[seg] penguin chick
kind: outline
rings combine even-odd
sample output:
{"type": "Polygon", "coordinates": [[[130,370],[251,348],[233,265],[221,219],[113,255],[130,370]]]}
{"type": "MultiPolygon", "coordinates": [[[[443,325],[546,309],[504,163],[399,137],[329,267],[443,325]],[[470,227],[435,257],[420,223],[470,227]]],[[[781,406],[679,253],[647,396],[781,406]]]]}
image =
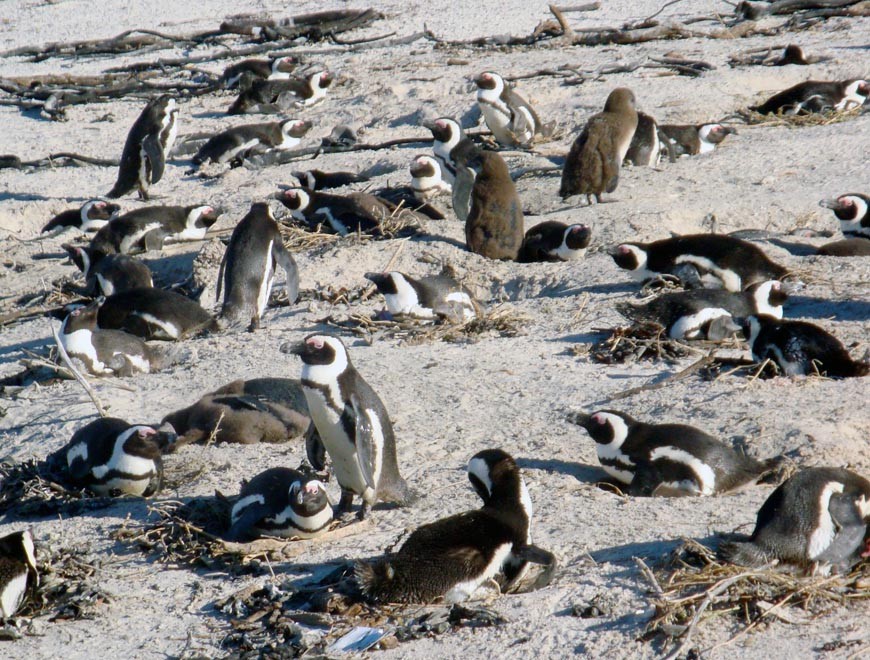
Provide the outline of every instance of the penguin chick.
{"type": "Polygon", "coordinates": [[[412,179],[412,185],[415,197],[422,203],[441,194],[451,192],[451,186],[442,179],[442,171],[440,163],[436,158],[425,155],[417,155],[411,162],[409,169],[412,179]]]}
{"type": "Polygon", "coordinates": [[[856,193],[850,193],[831,200],[823,200],[819,202],[820,206],[831,209],[839,221],[842,233],[849,238],[863,238],[870,239],[870,196],[856,193]]]}
{"type": "Polygon", "coordinates": [[[589,204],[593,197],[600,203],[603,192],[613,192],[618,185],[620,165],[625,158],[638,123],[634,94],[628,88],[617,88],[609,94],[603,112],[592,116],[572,145],[564,166],[559,194],[564,199],[577,194],[586,195],[589,204]]]}
{"type": "Polygon", "coordinates": [[[842,81],[805,81],[776,94],[759,106],[753,106],[748,109],[763,114],[779,114],[792,115],[845,110],[862,106],[870,95],[870,82],[858,78],[842,81]]]}
{"type": "Polygon", "coordinates": [[[737,134],[736,129],[715,123],[694,126],[690,125],[670,125],[666,124],[660,125],[659,129],[669,142],[674,151],[675,156],[694,155],[709,153],[730,134],[737,134]]]}
{"type": "Polygon", "coordinates": [[[36,555],[34,542],[30,530],[23,530],[0,537],[0,621],[12,618],[24,602],[28,593],[39,585],[39,577],[36,565],[36,555]]]}
{"type": "Polygon", "coordinates": [[[456,120],[446,117],[442,117],[430,122],[422,124],[431,131],[433,136],[433,153],[441,168],[441,177],[446,185],[452,186],[456,172],[456,167],[451,157],[451,153],[461,140],[466,139],[465,133],[460,125],[456,120]]]}
{"type": "Polygon", "coordinates": [[[477,453],[469,463],[469,476],[479,494],[487,493],[482,508],[450,516],[417,528],[397,552],[373,561],[358,561],[355,565],[356,580],[365,596],[377,602],[427,603],[442,597],[448,603],[462,602],[472,597],[479,586],[499,573],[511,557],[523,557],[527,544],[530,511],[526,510],[521,474],[513,458],[501,450],[495,449],[477,453]]]}
{"type": "Polygon", "coordinates": [[[144,339],[174,341],[190,337],[202,332],[212,332],[219,329],[214,317],[193,300],[174,291],[151,288],[140,288],[114,294],[104,299],[100,305],[97,318],[98,324],[101,329],[123,330],[144,339]]]}
{"type": "Polygon", "coordinates": [[[329,502],[325,485],[314,477],[289,468],[278,467],[266,470],[242,485],[238,501],[233,505],[231,512],[231,526],[226,536],[227,540],[237,541],[247,537],[256,537],[262,535],[306,539],[314,538],[327,530],[333,520],[333,512],[329,502]]]}
{"type": "Polygon", "coordinates": [[[584,428],[595,442],[599,462],[608,475],[629,487],[629,494],[637,496],[656,496],[715,495],[731,492],[756,483],[777,470],[783,462],[782,457],[759,461],[739,453],[710,435],[694,427],[680,424],[649,424],[638,421],[624,413],[611,410],[602,410],[589,415],[577,412],[571,420],[584,428]]]}
{"type": "Polygon", "coordinates": [[[782,483],[767,499],[758,512],[754,531],[746,541],[721,543],[719,555],[726,561],[745,566],[762,566],[775,560],[805,569],[817,568],[826,573],[834,570],[839,573],[846,573],[851,566],[867,556],[867,530],[870,519],[870,481],[847,469],[828,467],[814,467],[801,470],[782,483]]]}
{"type": "Polygon", "coordinates": [[[192,405],[169,414],[160,423],[170,424],[179,435],[178,446],[209,441],[244,444],[271,443],[281,443],[299,437],[307,431],[310,425],[304,393],[297,379],[268,379],[236,380],[203,396],[192,405]]]}
{"type": "Polygon", "coordinates": [[[765,314],[781,319],[783,314],[782,306],[788,296],[779,281],[772,280],[750,286],[743,293],[712,289],[700,289],[665,293],[643,305],[616,302],[616,311],[636,323],[655,323],[664,327],[671,339],[697,339],[720,340],[726,337],[714,333],[712,329],[726,327],[733,332],[740,329],[731,319],[744,317],[755,314],[765,314]]]}
{"type": "Polygon", "coordinates": [[[87,489],[99,495],[115,496],[123,494],[148,497],[159,492],[162,486],[163,474],[162,453],[169,450],[175,439],[174,433],[158,430],[146,425],[132,425],[121,419],[109,417],[103,417],[91,422],[75,432],[67,445],[49,457],[49,462],[63,472],[74,487],[87,489]]]}
{"type": "Polygon", "coordinates": [[[209,139],[199,150],[192,160],[195,165],[200,165],[206,162],[229,163],[236,162],[240,163],[253,154],[264,153],[271,150],[288,150],[297,146],[303,136],[311,129],[311,122],[293,119],[288,119],[283,121],[239,126],[225,130],[209,139]]]}
{"type": "Polygon", "coordinates": [[[840,257],[870,256],[870,241],[866,238],[850,238],[844,240],[828,243],[819,247],[816,253],[820,255],[840,257]]]}
{"type": "Polygon", "coordinates": [[[85,278],[85,288],[88,295],[97,296],[107,296],[137,288],[153,287],[152,273],[145,263],[130,256],[117,254],[104,254],[89,247],[81,247],[64,244],[60,246],[67,252],[73,262],[82,272],[85,278]]]}
{"type": "Polygon", "coordinates": [[[249,320],[249,328],[253,330],[259,327],[260,320],[267,306],[276,270],[280,266],[285,272],[285,287],[289,304],[294,305],[298,298],[299,286],[298,268],[292,256],[284,247],[279,227],[273,216],[269,204],[256,202],[234,230],[219,269],[216,298],[220,300],[222,283],[226,291],[220,315],[232,322],[237,322],[245,318],[249,320]]]}
{"type": "Polygon", "coordinates": [[[127,137],[122,154],[117,181],[107,196],[111,198],[122,197],[137,187],[141,199],[148,200],[148,188],[161,180],[164,172],[166,160],[176,139],[178,128],[177,116],[178,112],[175,100],[168,95],[163,95],[148,103],[132,127],[127,137]]]}
{"type": "Polygon", "coordinates": [[[207,205],[192,205],[188,206],[154,206],[136,209],[111,220],[95,234],[90,243],[91,249],[107,254],[129,254],[162,249],[164,241],[185,241],[200,240],[204,238],[208,230],[217,220],[221,214],[220,209],[207,205]]]}
{"type": "Polygon", "coordinates": [[[591,230],[588,226],[580,224],[567,225],[558,221],[545,221],[529,229],[526,233],[516,261],[523,263],[538,262],[554,262],[574,260],[584,257],[591,238],[591,230]]]}
{"type": "Polygon", "coordinates": [[[327,91],[334,78],[329,72],[320,71],[303,78],[293,78],[282,80],[255,80],[250,88],[242,91],[227,111],[229,115],[256,112],[278,112],[310,106],[324,99],[327,91]]]}
{"type": "Polygon", "coordinates": [[[474,81],[477,87],[477,102],[487,126],[499,144],[509,147],[521,146],[526,147],[531,144],[536,134],[541,132],[542,128],[540,120],[531,105],[517,93],[512,88],[499,74],[492,72],[482,72],[474,81]]]}
{"type": "Polygon", "coordinates": [[[225,68],[221,77],[221,81],[226,89],[231,89],[238,86],[243,75],[247,74],[252,79],[287,79],[294,70],[299,62],[298,58],[290,56],[283,56],[270,59],[247,59],[225,68]]]}
{"type": "Polygon", "coordinates": [[[729,291],[738,292],[753,284],[769,280],[780,280],[789,274],[787,269],[774,263],[757,247],[751,243],[727,235],[711,234],[694,234],[673,237],[648,243],[623,243],[610,253],[617,265],[622,269],[629,270],[636,279],[641,282],[665,275],[677,276],[685,288],[724,288],[729,291]]]}
{"type": "Polygon", "coordinates": [[[310,415],[332,462],[334,472],[342,492],[339,511],[343,513],[350,509],[355,494],[364,500],[358,516],[362,520],[376,501],[394,502],[403,505],[409,504],[416,498],[399,472],[392,423],[381,399],[355,369],[341,340],[332,336],[312,334],[299,344],[284,344],[281,352],[297,354],[303,361],[301,380],[310,415]]]}
{"type": "Polygon", "coordinates": [[[116,329],[106,330],[97,327],[97,304],[93,304],[73,310],[63,322],[59,335],[62,345],[69,356],[82,362],[89,373],[96,376],[114,375],[121,376],[131,376],[137,372],[149,373],[153,371],[159,371],[168,361],[168,356],[155,347],[151,347],[138,337],[116,329]]]}
{"type": "Polygon", "coordinates": [[[120,205],[98,199],[93,199],[86,202],[78,209],[69,209],[55,216],[42,228],[41,233],[57,230],[73,226],[83,232],[97,231],[120,213],[120,205]]]}
{"type": "Polygon", "coordinates": [[[383,273],[366,273],[365,277],[376,285],[386,302],[388,311],[393,316],[403,314],[422,319],[444,318],[453,323],[462,323],[478,317],[479,305],[469,292],[454,279],[446,275],[426,276],[418,280],[397,271],[383,273]]]}
{"type": "Polygon", "coordinates": [[[785,376],[799,376],[818,374],[833,377],[860,377],[870,374],[870,364],[854,360],[840,341],[818,326],[804,321],[780,320],[764,315],[746,317],[740,323],[755,361],[761,363],[768,359],[772,360],[785,376]]]}

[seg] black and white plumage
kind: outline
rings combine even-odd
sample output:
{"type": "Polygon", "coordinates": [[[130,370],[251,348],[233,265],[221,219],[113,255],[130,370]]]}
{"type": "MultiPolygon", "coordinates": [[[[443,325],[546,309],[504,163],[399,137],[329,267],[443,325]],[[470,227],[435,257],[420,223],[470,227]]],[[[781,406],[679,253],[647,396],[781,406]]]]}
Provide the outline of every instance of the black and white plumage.
{"type": "Polygon", "coordinates": [[[464,131],[458,122],[452,118],[444,117],[423,124],[431,131],[433,136],[433,153],[441,168],[441,177],[444,184],[452,186],[456,172],[455,164],[451,156],[451,151],[458,145],[460,141],[466,138],[464,131]]]}
{"type": "Polygon", "coordinates": [[[120,205],[98,199],[93,199],[84,203],[80,208],[66,210],[55,216],[42,228],[41,233],[73,227],[83,232],[97,231],[120,213],[120,205]]]}
{"type": "Polygon", "coordinates": [[[49,457],[49,464],[65,475],[71,485],[78,488],[85,488],[99,495],[115,496],[124,494],[148,497],[157,493],[161,489],[163,476],[162,453],[170,450],[175,441],[175,434],[169,431],[156,429],[147,425],[132,425],[120,418],[104,417],[93,421],[76,431],[67,445],[49,457]]]}
{"type": "Polygon", "coordinates": [[[318,190],[341,187],[355,183],[361,183],[369,181],[369,177],[362,174],[358,174],[350,172],[327,172],[317,169],[294,172],[293,176],[297,178],[301,186],[311,190],[318,190]]]}
{"type": "Polygon", "coordinates": [[[147,265],[134,257],[118,254],[105,254],[86,246],[82,247],[65,244],[60,246],[67,252],[71,260],[81,271],[85,278],[87,294],[97,296],[108,296],[131,289],[153,287],[153,281],[151,272],[147,265]]]}
{"type": "Polygon", "coordinates": [[[334,78],[329,72],[321,71],[299,78],[255,80],[249,88],[242,91],[227,111],[228,114],[237,114],[259,112],[274,113],[311,106],[323,100],[334,78]]]}
{"type": "Polygon", "coordinates": [[[239,497],[231,511],[231,526],[226,536],[227,540],[239,540],[247,537],[264,535],[291,538],[309,539],[325,532],[333,520],[333,512],[329,502],[325,485],[313,475],[287,468],[278,467],[266,470],[243,484],[239,497]]]}
{"type": "Polygon", "coordinates": [[[0,621],[12,618],[24,602],[29,592],[39,586],[39,578],[36,562],[36,552],[31,530],[23,530],[0,537],[0,621]]]}
{"type": "Polygon", "coordinates": [[[174,291],[151,288],[141,288],[121,292],[107,297],[100,304],[97,318],[99,327],[105,329],[123,330],[144,339],[173,341],[182,339],[204,332],[216,331],[218,327],[214,317],[193,300],[174,291]]]}
{"type": "Polygon", "coordinates": [[[486,124],[499,144],[510,147],[530,145],[536,134],[542,131],[541,121],[530,103],[514,91],[512,87],[499,74],[492,72],[483,72],[474,81],[478,89],[476,99],[486,124]]]}
{"type": "Polygon", "coordinates": [[[165,241],[185,241],[202,240],[211,226],[215,223],[221,214],[221,210],[212,206],[195,204],[187,206],[154,206],[137,209],[116,217],[98,231],[91,241],[90,248],[105,254],[130,254],[161,249],[165,241]]]}
{"type": "Polygon", "coordinates": [[[850,193],[833,199],[820,201],[818,205],[832,210],[839,221],[842,233],[849,238],[861,238],[870,239],[870,196],[857,193],[850,193]]]}
{"type": "Polygon", "coordinates": [[[375,601],[427,603],[441,597],[448,603],[461,602],[471,598],[480,586],[500,573],[516,575],[531,555],[545,556],[548,562],[554,561],[551,554],[529,545],[529,529],[531,514],[531,503],[519,469],[511,456],[499,449],[481,451],[471,459],[468,466],[469,478],[484,502],[482,508],[450,516],[419,527],[412,533],[397,552],[373,561],[357,561],[355,567],[356,580],[363,594],[375,601]]]}
{"type": "Polygon", "coordinates": [[[841,81],[805,81],[776,94],[762,104],[749,109],[762,114],[773,114],[780,113],[788,115],[816,113],[834,110],[845,110],[862,106],[870,95],[870,82],[860,79],[852,79],[841,81]]]}
{"type": "Polygon", "coordinates": [[[283,56],[270,59],[247,59],[225,68],[221,76],[221,80],[225,88],[229,89],[239,86],[242,78],[247,77],[252,81],[256,79],[287,79],[294,70],[299,62],[298,58],[291,56],[283,56]]]}
{"type": "Polygon", "coordinates": [[[725,235],[715,234],[693,234],[664,239],[649,243],[623,243],[610,253],[618,267],[631,271],[636,280],[643,281],[667,275],[678,277],[685,288],[724,288],[730,291],[740,291],[755,283],[781,279],[789,273],[786,269],[773,262],[757,247],[749,242],[725,235]]]}
{"type": "Polygon", "coordinates": [[[336,337],[313,334],[299,344],[282,346],[282,351],[299,355],[303,362],[301,380],[311,417],[332,463],[332,467],[342,492],[339,508],[342,513],[350,509],[354,495],[360,496],[364,502],[358,516],[363,519],[376,501],[396,502],[401,505],[409,504],[415,497],[399,471],[392,423],[382,401],[371,387],[354,368],[343,343],[336,337]]]}
{"type": "Polygon", "coordinates": [[[520,263],[572,261],[584,257],[591,238],[591,230],[588,226],[580,224],[567,225],[558,221],[545,221],[529,229],[525,234],[517,259],[520,263]]]}
{"type": "Polygon", "coordinates": [[[161,180],[164,173],[166,161],[177,136],[178,127],[176,102],[168,95],[163,95],[148,103],[132,127],[127,137],[122,154],[117,181],[107,196],[111,198],[122,197],[137,187],[140,198],[147,200],[149,187],[161,180]]]}
{"type": "Polygon", "coordinates": [[[453,278],[447,275],[428,276],[416,279],[397,271],[382,273],[366,273],[365,277],[376,285],[386,302],[388,312],[392,315],[402,314],[422,319],[445,318],[452,322],[463,322],[476,318],[480,307],[470,293],[453,278]]]}
{"type": "Polygon", "coordinates": [[[870,364],[854,360],[839,340],[821,328],[809,322],[789,320],[779,320],[769,316],[748,316],[741,323],[743,331],[748,340],[753,359],[758,362],[763,362],[767,359],[771,359],[786,376],[799,376],[817,374],[833,377],[858,377],[870,374],[870,364]]]}
{"type": "Polygon", "coordinates": [[[285,271],[285,288],[290,306],[297,301],[299,290],[299,279],[297,265],[291,254],[284,247],[279,227],[273,216],[269,205],[265,203],[254,203],[247,214],[234,229],[219,269],[216,298],[220,299],[222,285],[225,293],[220,315],[233,323],[248,319],[250,329],[257,329],[267,306],[276,271],[280,267],[285,271]]]}
{"type": "Polygon", "coordinates": [[[602,410],[591,414],[575,413],[571,420],[583,427],[595,441],[599,463],[610,476],[629,487],[629,494],[643,496],[708,496],[730,492],[756,483],[776,470],[782,462],[781,456],[761,462],[740,453],[696,427],[680,424],[650,424],[641,422],[622,412],[611,410],[602,410]]]}
{"type": "Polygon", "coordinates": [[[443,180],[441,165],[436,158],[426,155],[417,155],[411,162],[409,166],[415,197],[420,201],[426,201],[441,194],[450,192],[451,186],[443,180]]]}
{"type": "Polygon", "coordinates": [[[870,557],[870,537],[867,532],[870,521],[870,481],[847,469],[828,467],[804,468],[782,483],[768,498],[758,512],[754,531],[746,541],[726,542],[720,546],[720,554],[726,561],[747,566],[761,566],[777,561],[807,569],[814,568],[826,574],[832,570],[843,573],[863,558],[870,557]]]}
{"type": "Polygon", "coordinates": [[[660,133],[668,142],[675,156],[706,154],[712,152],[729,134],[737,134],[736,129],[716,123],[697,125],[677,125],[663,124],[659,126],[660,133]]]}
{"type": "Polygon", "coordinates": [[[637,112],[638,123],[625,157],[625,163],[635,166],[655,167],[659,164],[663,147],[658,124],[652,116],[642,112],[637,112]]]}
{"type": "Polygon", "coordinates": [[[302,137],[311,129],[311,122],[295,119],[289,119],[279,122],[271,122],[233,127],[219,133],[208,140],[199,150],[192,160],[194,164],[199,165],[207,162],[226,163],[240,163],[251,155],[274,150],[288,150],[298,146],[302,137]]]}
{"type": "Polygon", "coordinates": [[[762,313],[781,319],[783,314],[783,304],[788,296],[779,280],[771,280],[750,286],[742,292],[733,292],[717,289],[698,289],[665,293],[642,305],[635,305],[627,303],[616,303],[615,307],[620,314],[637,323],[655,323],[664,327],[671,339],[698,339],[721,340],[741,328],[732,320],[762,313]]]}

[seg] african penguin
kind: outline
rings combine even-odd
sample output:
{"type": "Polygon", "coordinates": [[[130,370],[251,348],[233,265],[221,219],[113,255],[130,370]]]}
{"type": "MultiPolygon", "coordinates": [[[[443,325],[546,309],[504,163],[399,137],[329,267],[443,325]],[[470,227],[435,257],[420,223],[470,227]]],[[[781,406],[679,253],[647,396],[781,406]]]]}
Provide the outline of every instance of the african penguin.
{"type": "Polygon", "coordinates": [[[100,304],[97,319],[100,329],[123,330],[144,339],[174,341],[193,336],[199,333],[216,331],[218,327],[214,317],[193,300],[175,291],[152,288],[142,288],[120,292],[107,297],[100,304]]]}
{"type": "Polygon", "coordinates": [[[263,535],[305,539],[316,537],[326,531],[333,520],[333,512],[329,502],[325,485],[313,475],[287,468],[278,467],[266,470],[243,484],[239,497],[231,511],[231,526],[226,536],[227,540],[236,541],[246,537],[263,535]]]}
{"type": "Polygon", "coordinates": [[[576,260],[584,256],[591,239],[591,230],[588,226],[580,224],[567,225],[558,221],[546,221],[534,226],[526,232],[517,259],[520,263],[541,262],[554,262],[576,260]]]}
{"type": "Polygon", "coordinates": [[[360,496],[364,501],[357,517],[363,519],[378,500],[406,505],[412,502],[414,495],[399,472],[392,422],[380,398],[355,369],[341,340],[332,336],[313,334],[297,345],[286,344],[281,347],[282,352],[297,354],[303,361],[301,380],[310,414],[331,461],[342,494],[338,510],[343,513],[350,509],[354,495],[360,496]]]}
{"type": "Polygon", "coordinates": [[[305,223],[311,228],[321,225],[342,236],[359,231],[377,235],[381,233],[381,226],[384,221],[396,214],[403,215],[410,214],[419,220],[426,220],[425,215],[421,217],[414,209],[401,208],[387,200],[368,193],[352,192],[344,196],[299,188],[289,188],[278,195],[278,199],[290,210],[293,218],[305,223]]]}
{"type": "Polygon", "coordinates": [[[294,148],[300,143],[301,139],[311,128],[311,122],[293,119],[288,119],[278,122],[244,125],[227,129],[209,139],[199,150],[192,160],[196,166],[207,162],[226,163],[241,162],[251,155],[272,150],[286,150],[294,148]]]}
{"type": "Polygon", "coordinates": [[[841,230],[844,236],[851,238],[863,238],[870,239],[870,196],[856,193],[850,193],[831,200],[823,200],[819,202],[820,206],[831,209],[839,221],[841,230]]]}
{"type": "Polygon", "coordinates": [[[42,233],[73,226],[83,232],[97,231],[120,213],[120,205],[98,199],[93,199],[86,202],[78,209],[69,209],[53,217],[42,229],[42,233]]]}
{"type": "Polygon", "coordinates": [[[279,112],[311,106],[324,99],[327,91],[333,80],[333,75],[323,70],[302,78],[255,80],[250,88],[242,91],[227,111],[228,114],[239,114],[253,112],[279,112]]]}
{"type": "Polygon", "coordinates": [[[284,79],[289,78],[299,61],[297,57],[287,56],[273,58],[269,60],[263,59],[247,59],[225,68],[221,77],[222,82],[225,88],[230,89],[238,86],[242,77],[246,74],[252,79],[284,79]]]}
{"type": "Polygon", "coordinates": [[[397,271],[382,273],[366,273],[365,277],[376,285],[386,302],[388,312],[392,315],[402,314],[422,319],[444,318],[451,322],[463,322],[476,318],[478,314],[479,306],[470,293],[454,279],[447,275],[428,276],[416,279],[397,271]]]}
{"type": "Polygon", "coordinates": [[[802,469],[781,484],[767,499],[758,512],[754,531],[746,541],[725,542],[720,545],[719,554],[726,561],[745,566],[762,566],[776,561],[828,574],[832,569],[839,573],[845,573],[862,558],[870,557],[870,537],[867,532],[870,521],[870,481],[847,469],[830,467],[812,467],[802,469]]]}
{"type": "Polygon", "coordinates": [[[285,287],[289,305],[295,304],[299,291],[299,278],[296,263],[292,256],[284,247],[280,230],[267,203],[255,203],[233,231],[219,270],[216,298],[220,300],[222,284],[225,292],[220,316],[234,323],[247,320],[251,330],[258,328],[266,308],[277,268],[281,267],[285,273],[285,287]]]}
{"type": "Polygon", "coordinates": [[[187,206],[153,206],[136,209],[113,219],[98,231],[91,241],[90,247],[105,254],[119,253],[126,254],[156,250],[160,250],[165,240],[178,241],[190,241],[203,239],[208,230],[217,220],[221,214],[221,210],[208,205],[195,204],[187,206]]]}
{"type": "Polygon", "coordinates": [[[428,603],[442,597],[448,603],[462,602],[471,598],[480,586],[511,565],[511,559],[524,563],[528,544],[531,504],[518,467],[512,457],[500,449],[481,451],[471,459],[468,466],[469,477],[476,490],[485,499],[482,508],[453,515],[419,527],[410,535],[398,551],[379,559],[357,561],[355,565],[356,580],[364,595],[376,602],[428,603]]]}
{"type": "Polygon", "coordinates": [[[841,257],[870,256],[870,241],[866,238],[850,238],[825,244],[819,247],[817,251],[818,255],[841,257]]]}
{"type": "Polygon", "coordinates": [[[71,260],[82,272],[85,278],[85,288],[89,295],[100,296],[107,296],[132,289],[153,287],[153,281],[151,272],[147,265],[138,259],[126,255],[114,254],[104,254],[89,247],[80,247],[67,244],[61,246],[69,255],[71,260]]]}
{"type": "Polygon", "coordinates": [[[759,106],[753,106],[748,109],[763,114],[804,114],[834,110],[845,110],[862,106],[870,95],[870,82],[859,79],[852,79],[841,81],[805,81],[776,94],[759,106]]]}
{"type": "Polygon", "coordinates": [[[444,184],[452,186],[455,176],[455,166],[451,156],[451,152],[461,140],[465,139],[465,134],[459,123],[452,118],[444,117],[422,124],[432,132],[434,157],[439,163],[441,170],[441,176],[444,184]]]}
{"type": "Polygon", "coordinates": [[[643,112],[637,112],[638,123],[625,157],[625,164],[636,166],[656,167],[659,163],[663,146],[661,142],[659,126],[653,117],[643,112]]]}
{"type": "Polygon", "coordinates": [[[163,95],[148,103],[132,127],[127,137],[122,154],[117,181],[107,196],[111,198],[121,197],[137,187],[141,198],[147,201],[149,186],[160,181],[164,172],[166,160],[175,141],[178,129],[176,101],[168,95],[163,95]]]}
{"type": "Polygon", "coordinates": [[[800,46],[793,44],[788,44],[784,50],[780,58],[775,61],[773,65],[776,66],[783,66],[791,64],[802,65],[807,65],[811,63],[807,58],[800,46]]]}
{"type": "Polygon", "coordinates": [[[636,280],[644,281],[667,275],[678,277],[685,288],[723,288],[735,292],[740,291],[753,284],[769,280],[778,280],[788,275],[788,270],[771,261],[758,247],[748,242],[726,235],[714,234],[691,234],[664,239],[648,243],[623,243],[609,253],[620,268],[631,271],[636,280]]]}
{"type": "Polygon", "coordinates": [[[699,289],[665,293],[645,304],[639,305],[617,302],[614,307],[620,314],[637,323],[655,323],[664,327],[671,339],[706,339],[714,341],[724,339],[741,328],[731,319],[757,314],[765,314],[781,319],[783,314],[782,305],[788,296],[779,280],[770,280],[752,285],[742,292],[733,292],[715,289],[699,289]]]}
{"type": "Polygon", "coordinates": [[[0,621],[12,618],[24,602],[28,593],[39,585],[39,577],[36,564],[36,557],[34,541],[30,530],[23,530],[0,537],[0,621]]]}
{"type": "Polygon", "coordinates": [[[593,196],[600,203],[603,192],[613,192],[617,187],[620,167],[626,156],[638,123],[638,119],[634,94],[629,88],[617,88],[609,94],[603,112],[592,116],[587,122],[580,134],[574,141],[568,154],[563,169],[559,195],[564,199],[574,195],[586,195],[587,201],[591,205],[593,196]]]}
{"type": "Polygon", "coordinates": [[[541,122],[531,105],[514,90],[499,74],[492,72],[483,72],[473,80],[477,87],[477,102],[487,126],[499,144],[509,147],[529,146],[537,133],[541,132],[541,122]]]}
{"type": "Polygon", "coordinates": [[[414,187],[405,185],[375,188],[368,193],[393,205],[400,213],[408,210],[432,220],[445,220],[445,214],[432,204],[420,200],[414,187]]]}
{"type": "Polygon", "coordinates": [[[839,340],[821,328],[808,322],[789,320],[779,320],[770,316],[761,315],[744,318],[740,323],[749,345],[753,359],[760,363],[768,359],[772,360],[785,376],[799,376],[817,374],[833,377],[860,377],[870,374],[870,364],[852,359],[847,350],[839,340]]]}
{"type": "Polygon", "coordinates": [[[602,410],[591,414],[575,413],[571,419],[586,430],[595,442],[598,460],[604,470],[617,481],[628,486],[629,494],[637,496],[707,496],[731,492],[756,483],[775,472],[783,462],[782,457],[759,461],[740,453],[699,429],[684,424],[650,424],[638,421],[624,413],[611,410],[602,410]]]}
{"type": "Polygon", "coordinates": [[[660,131],[669,142],[676,156],[705,154],[710,152],[730,134],[737,134],[736,129],[715,123],[699,125],[674,125],[664,124],[659,126],[660,131]]]}
{"type": "Polygon", "coordinates": [[[162,486],[163,474],[162,454],[169,451],[175,440],[174,433],[143,425],[132,425],[120,418],[103,417],[89,423],[75,432],[68,444],[49,458],[50,464],[56,464],[74,487],[87,489],[99,495],[115,496],[124,494],[147,497],[158,493],[162,486]]]}
{"type": "Polygon", "coordinates": [[[313,190],[318,190],[341,187],[355,183],[360,183],[368,181],[369,177],[363,175],[350,172],[325,172],[318,169],[295,172],[292,175],[297,178],[301,186],[313,190]]]}
{"type": "Polygon", "coordinates": [[[450,185],[443,181],[441,165],[436,158],[426,155],[418,155],[411,162],[409,166],[415,197],[420,201],[426,201],[445,192],[450,192],[450,185]]]}
{"type": "Polygon", "coordinates": [[[148,373],[159,370],[165,363],[167,357],[157,349],[146,344],[141,338],[123,331],[114,329],[101,329],[97,327],[97,304],[93,303],[87,306],[77,308],[70,312],[63,322],[59,335],[62,344],[69,357],[78,359],[90,374],[97,376],[113,375],[122,376],[131,376],[137,372],[148,373]]]}

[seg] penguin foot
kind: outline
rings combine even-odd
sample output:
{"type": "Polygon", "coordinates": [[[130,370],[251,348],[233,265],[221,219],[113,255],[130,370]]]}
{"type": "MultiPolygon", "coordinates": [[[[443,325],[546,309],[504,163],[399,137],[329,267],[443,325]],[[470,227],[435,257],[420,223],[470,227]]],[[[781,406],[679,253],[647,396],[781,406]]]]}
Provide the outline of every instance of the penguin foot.
{"type": "Polygon", "coordinates": [[[372,505],[364,501],[361,507],[356,516],[358,521],[362,521],[371,516],[372,505]]]}

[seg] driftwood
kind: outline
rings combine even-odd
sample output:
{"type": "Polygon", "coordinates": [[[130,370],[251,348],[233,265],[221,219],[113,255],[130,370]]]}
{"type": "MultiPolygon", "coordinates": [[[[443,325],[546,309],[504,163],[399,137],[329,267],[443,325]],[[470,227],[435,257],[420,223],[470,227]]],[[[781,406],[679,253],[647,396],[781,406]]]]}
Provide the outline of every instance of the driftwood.
{"type": "Polygon", "coordinates": [[[774,2],[760,2],[745,0],[737,5],[735,12],[741,18],[754,21],[767,16],[788,15],[815,10],[843,12],[829,15],[867,15],[862,13],[854,14],[849,12],[849,8],[855,5],[864,5],[869,4],[860,0],[778,0],[774,2]]]}
{"type": "Polygon", "coordinates": [[[120,164],[118,159],[105,159],[87,156],[70,152],[57,152],[36,160],[22,161],[19,157],[12,155],[0,155],[0,169],[8,168],[13,169],[56,167],[67,166],[77,166],[83,163],[109,167],[116,167],[120,164]]]}
{"type": "Polygon", "coordinates": [[[374,151],[389,148],[400,145],[416,145],[427,146],[432,144],[432,138],[418,137],[411,137],[407,138],[398,138],[375,144],[359,143],[344,147],[340,146],[322,146],[296,150],[274,150],[266,153],[253,156],[245,160],[244,166],[251,169],[258,169],[269,165],[284,164],[307,158],[315,158],[321,154],[340,153],[358,151],[374,151]]]}

